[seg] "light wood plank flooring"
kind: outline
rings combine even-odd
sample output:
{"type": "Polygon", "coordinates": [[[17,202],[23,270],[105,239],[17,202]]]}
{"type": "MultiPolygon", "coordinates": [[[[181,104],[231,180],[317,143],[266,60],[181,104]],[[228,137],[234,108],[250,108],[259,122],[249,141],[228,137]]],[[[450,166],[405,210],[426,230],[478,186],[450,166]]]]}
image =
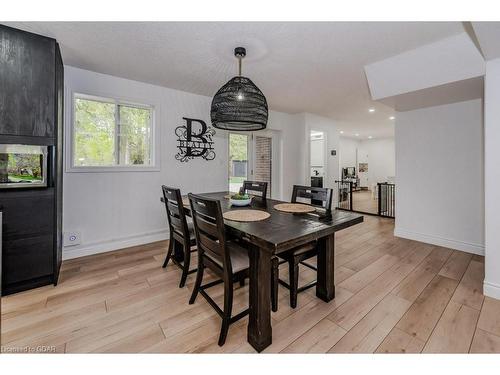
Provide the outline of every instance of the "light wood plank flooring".
{"type": "MultiPolygon", "coordinates": [[[[264,352],[307,353],[373,353],[500,352],[500,302],[481,295],[484,272],[483,257],[394,237],[392,220],[366,216],[364,223],[339,232],[336,237],[336,299],[329,304],[315,298],[313,288],[299,295],[298,307],[294,310],[289,307],[287,289],[280,289],[279,311],[272,314],[273,344],[264,352]]],[[[219,347],[217,343],[221,320],[201,296],[192,306],[187,304],[195,276],[190,274],[186,288],[178,289],[180,271],[173,265],[161,268],[167,246],[166,241],[151,244],[64,262],[60,283],[57,287],[49,286],[2,298],[2,344],[4,348],[47,346],[58,352],[145,352],[168,353],[203,352],[254,352],[246,341],[247,317],[231,326],[225,346],[219,347]]],[[[245,308],[248,300],[248,286],[238,287],[235,293],[235,313],[245,308]]],[[[315,278],[314,272],[301,267],[300,284],[315,278]]],[[[219,303],[222,298],[222,288],[216,287],[209,290],[219,303]]],[[[287,278],[286,265],[282,265],[281,277],[287,278]]]]}
{"type": "Polygon", "coordinates": [[[377,214],[378,212],[378,199],[373,199],[371,190],[360,190],[358,191],[352,191],[353,210],[361,212],[377,214]]]}

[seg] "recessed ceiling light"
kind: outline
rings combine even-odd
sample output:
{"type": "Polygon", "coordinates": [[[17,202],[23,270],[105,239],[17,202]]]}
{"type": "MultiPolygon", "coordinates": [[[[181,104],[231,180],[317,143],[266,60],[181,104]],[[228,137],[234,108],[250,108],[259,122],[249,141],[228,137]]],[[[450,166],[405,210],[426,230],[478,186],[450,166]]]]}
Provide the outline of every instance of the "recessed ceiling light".
{"type": "Polygon", "coordinates": [[[375,109],[374,108],[370,108],[369,111],[370,112],[375,112],[375,109]]]}
{"type": "Polygon", "coordinates": [[[356,133],[355,136],[358,137],[359,135],[359,133],[356,133]]]}
{"type": "Polygon", "coordinates": [[[395,116],[390,116],[389,118],[390,120],[394,120],[395,118],[395,116]]]}
{"type": "Polygon", "coordinates": [[[344,134],[344,130],[343,132],[341,129],[340,134],[344,134]]]}
{"type": "Polygon", "coordinates": [[[374,138],[372,136],[368,136],[369,140],[370,139],[374,138]]]}

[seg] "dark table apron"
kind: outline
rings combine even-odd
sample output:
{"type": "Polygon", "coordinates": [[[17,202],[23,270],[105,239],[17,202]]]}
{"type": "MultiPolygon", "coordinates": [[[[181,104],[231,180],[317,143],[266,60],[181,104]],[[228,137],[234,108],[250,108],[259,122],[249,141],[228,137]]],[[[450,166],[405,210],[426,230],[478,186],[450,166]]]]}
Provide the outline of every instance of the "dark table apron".
{"type": "MultiPolygon", "coordinates": [[[[225,220],[226,229],[229,235],[238,237],[245,241],[249,250],[250,267],[249,288],[249,310],[248,341],[259,353],[272,343],[270,290],[271,280],[271,259],[278,254],[314,240],[318,241],[317,275],[316,296],[326,302],[330,301],[335,298],[334,269],[334,236],[335,232],[362,222],[364,216],[350,212],[335,210],[328,214],[296,214],[284,213],[274,209],[275,205],[283,202],[270,199],[254,198],[249,208],[263,210],[270,213],[271,217],[265,220],[256,222],[238,222],[225,220]]],[[[218,198],[221,202],[221,207],[223,212],[235,209],[246,209],[241,207],[231,207],[228,199],[224,198],[229,192],[201,193],[209,198],[218,198]]],[[[177,256],[182,259],[182,249],[177,248],[177,256]]],[[[191,214],[189,206],[185,208],[187,216],[191,214]]]]}

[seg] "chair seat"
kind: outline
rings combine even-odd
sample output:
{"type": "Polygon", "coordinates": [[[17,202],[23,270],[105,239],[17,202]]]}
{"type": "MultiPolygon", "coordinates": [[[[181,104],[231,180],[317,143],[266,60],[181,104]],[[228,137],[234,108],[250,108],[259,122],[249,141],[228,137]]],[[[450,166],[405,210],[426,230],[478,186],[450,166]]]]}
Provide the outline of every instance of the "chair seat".
{"type": "Polygon", "coordinates": [[[283,259],[288,260],[294,257],[302,255],[316,248],[317,242],[315,241],[313,242],[307,243],[287,251],[283,253],[278,254],[278,258],[279,257],[283,259]]]}
{"type": "MultiPolygon", "coordinates": [[[[232,267],[233,274],[240,272],[249,268],[249,262],[248,251],[244,248],[236,243],[231,241],[227,241],[227,247],[230,252],[231,263],[232,267]]],[[[221,267],[223,267],[222,262],[218,260],[206,253],[204,255],[209,258],[215,263],[221,267]]]]}

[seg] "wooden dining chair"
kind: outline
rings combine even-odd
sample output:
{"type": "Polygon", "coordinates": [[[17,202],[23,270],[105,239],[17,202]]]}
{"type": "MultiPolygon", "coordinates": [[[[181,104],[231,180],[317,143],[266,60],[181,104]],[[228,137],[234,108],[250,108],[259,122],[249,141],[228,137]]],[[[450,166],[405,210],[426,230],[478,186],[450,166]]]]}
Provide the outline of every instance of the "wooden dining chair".
{"type": "Polygon", "coordinates": [[[190,270],[191,252],[196,251],[195,244],[195,237],[193,223],[187,221],[182,200],[180,189],[168,187],[163,184],[162,188],[169,226],[170,238],[169,245],[166,257],[162,267],[165,268],[170,260],[179,267],[182,271],[179,287],[184,287],[188,274],[195,273],[197,268],[190,270]],[[176,241],[182,245],[184,256],[182,263],[177,261],[172,255],[174,250],[176,241]]]}
{"type": "Polygon", "coordinates": [[[250,194],[264,198],[268,197],[267,196],[267,190],[268,184],[267,182],[251,181],[244,181],[243,184],[242,189],[241,187],[240,192],[246,194],[250,194]]]}
{"type": "MultiPolygon", "coordinates": [[[[294,309],[297,305],[297,297],[299,293],[317,285],[317,279],[299,288],[298,284],[299,272],[299,263],[316,271],[316,267],[304,261],[318,255],[317,246],[317,240],[300,246],[285,252],[278,255],[283,261],[279,264],[288,263],[289,267],[289,284],[280,279],[278,282],[290,290],[290,306],[294,309]]],[[[327,213],[331,212],[332,198],[332,189],[326,188],[293,185],[292,203],[307,203],[327,213]]]]}
{"type": "Polygon", "coordinates": [[[222,325],[218,343],[221,347],[225,342],[229,325],[249,314],[249,308],[233,316],[232,312],[233,296],[233,283],[249,277],[249,261],[247,249],[234,242],[227,241],[222,213],[219,200],[202,197],[194,194],[189,194],[191,209],[194,225],[198,256],[198,269],[195,283],[189,304],[194,303],[199,292],[222,318],[222,325]],[[220,283],[224,283],[224,305],[222,310],[204,290],[220,283]],[[202,285],[202,282],[205,266],[213,272],[221,279],[202,285]]]}

